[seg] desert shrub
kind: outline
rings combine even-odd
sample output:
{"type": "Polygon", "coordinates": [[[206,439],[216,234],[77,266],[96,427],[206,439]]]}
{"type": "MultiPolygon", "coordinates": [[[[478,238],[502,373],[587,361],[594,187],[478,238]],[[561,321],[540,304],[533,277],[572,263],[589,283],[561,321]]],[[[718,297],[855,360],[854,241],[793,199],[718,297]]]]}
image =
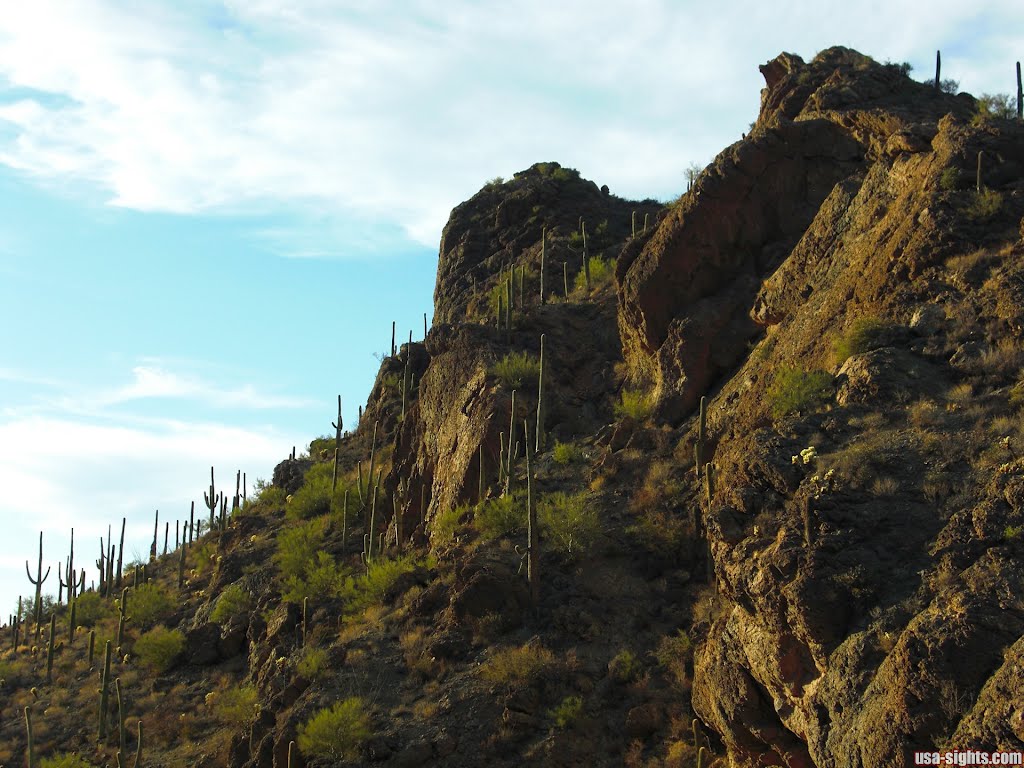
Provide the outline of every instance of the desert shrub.
{"type": "Polygon", "coordinates": [[[541,673],[554,664],[555,658],[552,652],[538,644],[526,644],[519,647],[505,648],[494,653],[480,668],[481,677],[489,682],[503,684],[527,683],[538,677],[541,673]]]}
{"type": "Polygon", "coordinates": [[[693,649],[692,642],[686,633],[681,630],[675,635],[670,635],[662,638],[655,652],[655,656],[659,663],[669,671],[678,683],[683,684],[687,678],[687,667],[692,657],[693,649]]]}
{"type": "Polygon", "coordinates": [[[473,524],[484,539],[491,540],[526,529],[526,517],[525,500],[520,493],[513,494],[487,499],[477,507],[474,513],[473,524]]]}
{"type": "Polygon", "coordinates": [[[556,440],[555,444],[552,450],[552,457],[555,463],[563,465],[582,462],[585,457],[584,453],[581,447],[574,443],[563,443],[556,440]]]}
{"type": "Polygon", "coordinates": [[[628,649],[624,649],[611,659],[608,665],[608,672],[610,677],[614,680],[621,683],[627,683],[636,679],[642,670],[642,665],[634,653],[628,649]]]}
{"type": "Polygon", "coordinates": [[[768,397],[774,418],[781,418],[792,413],[813,411],[822,407],[833,397],[832,376],[823,370],[814,370],[808,371],[786,366],[778,372],[768,391],[768,397]]]}
{"type": "Polygon", "coordinates": [[[580,696],[572,695],[567,697],[549,712],[557,727],[563,729],[571,726],[578,720],[583,711],[583,701],[580,696]]]}
{"type": "Polygon", "coordinates": [[[155,583],[151,582],[140,585],[136,588],[129,590],[128,597],[128,616],[140,627],[147,628],[169,615],[174,610],[174,602],[165,588],[155,583]]]}
{"type": "Polygon", "coordinates": [[[81,626],[92,627],[100,620],[111,614],[110,604],[100,596],[98,592],[85,592],[76,597],[76,622],[81,626]]]}
{"type": "Polygon", "coordinates": [[[1020,525],[1016,526],[1009,525],[1004,528],[1003,537],[1005,541],[1016,541],[1021,540],[1024,535],[1024,526],[1020,525]]]}
{"type": "Polygon", "coordinates": [[[840,365],[853,355],[861,354],[882,345],[886,332],[891,328],[890,324],[874,317],[864,317],[856,320],[852,323],[845,333],[834,341],[832,349],[836,363],[840,365]]]}
{"type": "Polygon", "coordinates": [[[273,559],[279,570],[282,579],[286,580],[290,577],[303,577],[307,569],[314,560],[322,542],[326,529],[326,519],[316,518],[291,527],[286,528],[279,533],[277,539],[277,547],[273,559]]]}
{"type": "Polygon", "coordinates": [[[193,546],[195,567],[196,574],[201,574],[206,572],[214,562],[216,554],[216,544],[211,538],[195,541],[193,546]]]}
{"type": "Polygon", "coordinates": [[[676,466],[671,462],[663,460],[658,460],[651,463],[642,485],[634,494],[631,503],[632,508],[636,511],[641,511],[676,500],[682,492],[682,484],[677,474],[676,466]]]}
{"type": "Polygon", "coordinates": [[[977,125],[983,124],[995,119],[1013,119],[1016,115],[1015,98],[1007,94],[982,94],[976,98],[976,112],[972,121],[977,125]]]}
{"type": "Polygon", "coordinates": [[[223,590],[216,603],[210,617],[211,621],[218,624],[226,623],[237,617],[245,615],[251,607],[251,597],[239,584],[232,584],[223,590]]]}
{"type": "Polygon", "coordinates": [[[450,507],[439,512],[431,521],[430,542],[432,547],[437,548],[446,547],[454,541],[456,534],[460,528],[463,520],[469,513],[469,508],[466,504],[455,507],[450,507]]]}
{"type": "Polygon", "coordinates": [[[221,723],[227,725],[242,726],[250,722],[256,714],[258,707],[258,693],[254,684],[249,683],[239,686],[231,686],[220,692],[215,699],[214,708],[214,717],[221,723]]]}
{"type": "MultiPolygon", "coordinates": [[[[331,490],[334,467],[332,462],[316,463],[306,471],[303,484],[288,500],[286,514],[291,519],[305,520],[324,515],[332,512],[332,495],[331,490]]],[[[334,509],[341,509],[346,484],[339,481],[334,497],[334,509]]]]}
{"type": "Polygon", "coordinates": [[[313,681],[320,679],[325,675],[327,668],[328,655],[324,649],[313,646],[307,646],[303,648],[297,664],[297,670],[302,676],[308,680],[313,681]]]}
{"type": "Polygon", "coordinates": [[[964,209],[964,214],[972,221],[987,221],[997,214],[1003,206],[1003,197],[1000,193],[986,187],[979,192],[973,192],[971,200],[964,209]]]}
{"type": "Polygon", "coordinates": [[[300,603],[305,597],[334,597],[340,593],[347,570],[328,553],[321,550],[314,555],[301,574],[288,576],[285,580],[282,597],[289,602],[300,603]]]}
{"type": "Polygon", "coordinates": [[[653,411],[653,405],[649,396],[641,391],[636,390],[622,389],[620,402],[614,406],[614,415],[618,418],[630,417],[638,421],[645,421],[650,417],[653,411]]]}
{"type": "Polygon", "coordinates": [[[141,635],[134,645],[134,653],[139,657],[143,664],[155,671],[160,672],[166,671],[183,650],[185,646],[185,637],[180,631],[158,626],[141,635]]]}
{"type": "Polygon", "coordinates": [[[637,537],[640,544],[658,556],[677,562],[686,550],[693,537],[692,523],[688,517],[659,506],[645,507],[639,512],[634,524],[629,527],[629,532],[637,537]]]}
{"type": "Polygon", "coordinates": [[[539,359],[531,356],[524,352],[511,352],[490,367],[490,373],[497,378],[501,385],[507,389],[527,389],[536,388],[540,369],[539,359]]]}
{"type": "Polygon", "coordinates": [[[299,725],[297,742],[300,750],[304,756],[352,760],[357,759],[362,745],[372,734],[370,717],[363,699],[359,697],[351,697],[318,711],[305,722],[299,725]]]}
{"type": "Polygon", "coordinates": [[[346,613],[358,612],[372,605],[382,604],[388,597],[394,586],[402,575],[412,572],[424,564],[412,555],[389,558],[375,556],[365,575],[358,578],[348,577],[342,587],[341,596],[344,600],[346,613]]]}
{"type": "MultiPolygon", "coordinates": [[[[610,282],[614,276],[614,270],[615,264],[614,260],[607,260],[599,256],[590,256],[588,260],[591,288],[594,289],[610,282]]],[[[575,291],[584,291],[586,288],[586,274],[582,269],[575,275],[574,286],[575,291]]]]}
{"type": "Polygon", "coordinates": [[[95,768],[95,764],[86,760],[77,753],[62,752],[52,757],[42,758],[39,763],[39,768],[95,768]]]}
{"type": "Polygon", "coordinates": [[[571,494],[557,492],[543,497],[537,506],[538,517],[542,532],[553,548],[570,557],[582,555],[591,547],[601,532],[600,519],[590,494],[586,492],[571,494]]]}
{"type": "Polygon", "coordinates": [[[946,191],[954,191],[961,188],[963,181],[963,174],[959,168],[952,166],[943,170],[940,176],[939,181],[940,188],[946,191]]]}

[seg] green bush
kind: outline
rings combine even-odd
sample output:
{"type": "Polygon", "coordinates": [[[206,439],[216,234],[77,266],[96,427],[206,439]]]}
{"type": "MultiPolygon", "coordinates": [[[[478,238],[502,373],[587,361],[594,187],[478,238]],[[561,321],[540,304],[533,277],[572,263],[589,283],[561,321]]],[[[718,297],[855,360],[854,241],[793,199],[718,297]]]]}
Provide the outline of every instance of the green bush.
{"type": "Polygon", "coordinates": [[[489,373],[498,379],[502,386],[508,389],[535,389],[537,385],[540,365],[539,359],[531,356],[524,352],[511,352],[491,366],[489,373]]]}
{"type": "Polygon", "coordinates": [[[174,602],[165,588],[153,582],[148,582],[128,591],[128,615],[135,624],[143,628],[149,628],[170,614],[174,609],[174,602]]]}
{"type": "Polygon", "coordinates": [[[134,644],[134,653],[139,657],[143,664],[158,672],[166,671],[183,650],[185,646],[185,637],[180,631],[158,626],[143,634],[134,644]]]}
{"type": "Polygon", "coordinates": [[[76,621],[80,626],[92,627],[100,620],[110,615],[111,611],[110,603],[102,598],[98,592],[85,592],[76,597],[76,621]]]}
{"type": "Polygon", "coordinates": [[[1015,98],[1009,94],[983,94],[976,99],[976,111],[973,121],[975,125],[987,123],[994,119],[1014,119],[1016,115],[1016,109],[1015,98]]]}
{"type": "Polygon", "coordinates": [[[39,768],[95,768],[95,764],[88,761],[76,753],[62,752],[52,757],[42,758],[39,763],[39,768]]]}
{"type": "Polygon", "coordinates": [[[482,504],[478,505],[474,513],[473,525],[485,540],[493,540],[509,534],[525,530],[526,522],[525,500],[521,494],[515,494],[486,499],[482,504]]]}
{"type": "Polygon", "coordinates": [[[211,621],[218,624],[229,623],[232,619],[245,615],[250,609],[252,601],[250,596],[239,584],[232,584],[222,591],[210,616],[211,621]]]}
{"type": "Polygon", "coordinates": [[[946,191],[954,191],[961,188],[963,175],[959,168],[950,166],[942,171],[939,181],[940,188],[946,191]]]}
{"type": "Polygon", "coordinates": [[[578,720],[583,710],[583,699],[579,696],[572,695],[567,697],[558,705],[549,712],[555,723],[558,728],[563,729],[571,726],[578,720]]]}
{"type": "Polygon", "coordinates": [[[286,580],[290,577],[303,577],[319,551],[326,531],[326,519],[317,518],[283,529],[277,537],[277,547],[273,559],[279,570],[282,579],[286,580]]]}
{"type": "Polygon", "coordinates": [[[630,417],[638,421],[645,421],[650,417],[653,411],[653,405],[649,396],[638,390],[631,390],[623,389],[621,395],[621,401],[613,407],[616,418],[630,417]]]}
{"type": "Polygon", "coordinates": [[[608,672],[610,677],[614,680],[621,683],[626,683],[631,682],[639,677],[642,670],[642,665],[634,653],[628,649],[624,649],[611,659],[608,665],[608,672]]]}
{"type": "Polygon", "coordinates": [[[286,577],[282,596],[286,601],[300,603],[305,597],[333,597],[340,594],[347,572],[343,565],[339,564],[331,555],[324,551],[318,551],[300,575],[286,577]]]}
{"type": "MultiPolygon", "coordinates": [[[[331,490],[334,467],[333,462],[323,462],[312,465],[306,472],[303,484],[291,497],[287,504],[286,514],[289,519],[298,520],[305,520],[325,515],[342,508],[346,483],[339,479],[335,492],[333,508],[331,490]]],[[[354,487],[350,492],[350,502],[353,494],[354,487]]]]}
{"type": "MultiPolygon", "coordinates": [[[[590,256],[588,260],[590,275],[591,288],[595,289],[611,281],[614,275],[614,268],[615,264],[614,260],[606,260],[599,256],[590,256]]],[[[575,275],[574,286],[575,291],[585,291],[586,287],[586,276],[585,271],[581,270],[575,275]]]]}
{"type": "Polygon", "coordinates": [[[460,528],[463,520],[469,513],[469,508],[466,504],[440,511],[431,521],[430,539],[431,547],[440,548],[450,545],[454,540],[456,534],[460,528]]]}
{"type": "Polygon", "coordinates": [[[569,557],[579,556],[589,550],[602,531],[598,513],[589,494],[585,492],[570,494],[556,492],[541,499],[537,511],[542,534],[556,550],[569,557]]]}
{"type": "Polygon", "coordinates": [[[785,367],[778,372],[767,394],[774,418],[781,418],[792,413],[813,411],[822,407],[831,400],[833,393],[832,376],[823,370],[815,370],[807,371],[791,367],[785,367]]]}
{"type": "Polygon", "coordinates": [[[1024,526],[1020,525],[1016,526],[1009,525],[1005,527],[1003,534],[1004,540],[1008,541],[1016,541],[1024,537],[1024,526]]]}
{"type": "Polygon", "coordinates": [[[420,567],[423,563],[410,554],[392,558],[379,557],[375,555],[365,575],[359,578],[347,577],[341,591],[345,612],[349,614],[360,611],[371,605],[383,603],[400,577],[420,567]]]}
{"type": "Polygon", "coordinates": [[[313,681],[320,679],[326,674],[328,657],[327,653],[324,649],[312,646],[305,646],[302,651],[297,666],[297,670],[302,676],[308,680],[313,681]]]}
{"type": "Polygon", "coordinates": [[[693,650],[692,641],[684,631],[680,630],[676,635],[670,635],[662,638],[656,651],[655,656],[659,663],[668,670],[680,685],[684,685],[687,677],[687,669],[692,658],[693,650]]]}
{"type": "Polygon", "coordinates": [[[320,710],[304,723],[299,725],[297,743],[303,756],[354,760],[358,758],[361,746],[371,735],[371,722],[363,699],[359,697],[351,697],[328,707],[320,710]]]}
{"type": "Polygon", "coordinates": [[[1003,197],[1001,193],[984,187],[980,192],[974,192],[971,201],[964,210],[965,215],[972,221],[986,221],[996,215],[1002,207],[1003,197]]]}
{"type": "Polygon", "coordinates": [[[255,686],[251,683],[247,683],[240,686],[231,686],[218,694],[214,706],[214,716],[221,723],[227,725],[242,726],[250,722],[258,711],[258,694],[255,686]]]}
{"type": "Polygon", "coordinates": [[[582,462],[585,458],[583,450],[579,446],[574,443],[563,443],[556,440],[555,444],[552,450],[552,457],[555,463],[563,465],[582,462]]]}
{"type": "Polygon", "coordinates": [[[857,354],[862,354],[881,345],[887,331],[891,328],[890,324],[874,317],[866,317],[855,320],[846,332],[833,342],[833,354],[837,364],[842,364],[850,357],[857,354]]]}

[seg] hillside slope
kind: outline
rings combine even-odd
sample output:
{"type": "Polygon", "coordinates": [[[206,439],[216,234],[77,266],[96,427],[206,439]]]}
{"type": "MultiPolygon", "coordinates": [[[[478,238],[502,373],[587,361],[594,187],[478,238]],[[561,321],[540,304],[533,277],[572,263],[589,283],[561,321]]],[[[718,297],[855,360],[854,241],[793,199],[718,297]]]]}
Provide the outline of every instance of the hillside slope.
{"type": "Polygon", "coordinates": [[[668,205],[623,200],[556,163],[539,163],[508,181],[495,180],[454,210],[441,239],[433,328],[385,358],[355,431],[313,439],[308,455],[283,460],[270,483],[191,544],[154,560],[127,593],[127,622],[118,630],[120,586],[78,597],[75,632],[66,606],[56,610],[52,680],[47,682],[47,626],[5,630],[0,662],[0,765],[20,765],[27,744],[23,708],[30,707],[37,756],[79,751],[82,766],[116,765],[120,698],[126,753],[135,753],[138,720],[144,725],[142,765],[259,768],[308,765],[569,766],[908,766],[916,749],[1024,750],[1024,126],[1006,119],[979,119],[973,97],[946,95],[849,49],[832,48],[808,62],[786,53],[765,65],[761,112],[749,135],[723,151],[683,197],[668,205]],[[108,734],[97,740],[102,652],[109,638],[112,653],[108,734]],[[540,535],[530,548],[530,508],[540,535]]]}

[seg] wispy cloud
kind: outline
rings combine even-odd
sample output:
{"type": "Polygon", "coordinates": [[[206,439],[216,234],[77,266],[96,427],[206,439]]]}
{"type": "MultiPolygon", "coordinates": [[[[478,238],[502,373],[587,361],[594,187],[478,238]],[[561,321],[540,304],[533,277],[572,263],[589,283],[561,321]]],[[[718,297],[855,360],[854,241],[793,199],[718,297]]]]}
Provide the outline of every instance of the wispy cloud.
{"type": "MultiPolygon", "coordinates": [[[[493,6],[463,0],[334,4],[316,0],[258,0],[131,6],[112,0],[37,0],[6,8],[0,27],[0,74],[14,94],[0,108],[0,162],[41,178],[85,181],[108,192],[112,205],[173,212],[266,210],[270,205],[319,206],[333,216],[396,223],[417,242],[434,245],[449,210],[493,174],[507,174],[538,160],[557,159],[627,195],[660,196],[682,187],[682,169],[693,160],[705,161],[754,117],[759,80],[755,65],[785,48],[811,56],[819,48],[842,41],[882,58],[926,60],[967,25],[981,33],[955,76],[996,76],[995,57],[1024,43],[1010,23],[981,24],[980,19],[1011,21],[1019,10],[1008,0],[938,0],[927,15],[912,0],[864,6],[837,2],[687,4],[659,0],[623,5],[523,0],[493,6]]],[[[292,256],[333,256],[339,249],[321,244],[293,250],[292,256]]],[[[993,90],[989,83],[963,82],[968,89],[993,90]]]]}
{"type": "Polygon", "coordinates": [[[248,384],[235,388],[224,388],[213,385],[195,376],[181,375],[158,366],[140,365],[132,369],[133,380],[126,385],[95,397],[95,405],[106,406],[153,398],[170,398],[200,401],[223,408],[270,409],[284,409],[308,407],[314,404],[311,400],[304,398],[270,395],[259,392],[256,388],[248,384]]]}

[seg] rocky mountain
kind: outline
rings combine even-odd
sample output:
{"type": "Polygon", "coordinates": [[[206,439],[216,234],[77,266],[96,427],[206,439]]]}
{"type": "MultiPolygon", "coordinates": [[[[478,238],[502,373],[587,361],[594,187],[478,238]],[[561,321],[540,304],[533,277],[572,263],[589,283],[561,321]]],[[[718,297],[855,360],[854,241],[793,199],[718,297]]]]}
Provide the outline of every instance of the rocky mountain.
{"type": "Polygon", "coordinates": [[[554,162],[539,163],[508,181],[496,179],[454,210],[441,238],[433,328],[385,358],[355,431],[314,439],[308,454],[281,462],[271,483],[189,545],[154,560],[126,595],[114,584],[55,612],[53,649],[30,619],[5,631],[0,666],[0,765],[23,765],[28,707],[37,765],[99,766],[136,751],[143,722],[141,765],[252,768],[307,765],[462,766],[909,766],[920,749],[1024,750],[1024,124],[986,113],[969,94],[951,95],[849,49],[832,47],[808,62],[786,53],[764,65],[761,110],[749,134],[721,152],[686,194],[669,204],[626,201],[554,162]],[[114,649],[108,686],[100,678],[107,638],[114,649]],[[97,740],[99,711],[114,724],[97,740]]]}

